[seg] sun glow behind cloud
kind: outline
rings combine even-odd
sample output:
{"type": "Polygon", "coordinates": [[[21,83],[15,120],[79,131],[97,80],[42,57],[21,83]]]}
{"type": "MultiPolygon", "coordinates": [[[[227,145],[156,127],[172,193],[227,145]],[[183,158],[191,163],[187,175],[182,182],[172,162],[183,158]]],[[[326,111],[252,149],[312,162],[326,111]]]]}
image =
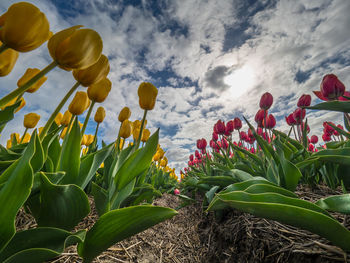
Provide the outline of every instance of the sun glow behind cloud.
{"type": "Polygon", "coordinates": [[[224,83],[231,87],[228,90],[231,96],[237,98],[239,97],[248,91],[253,88],[256,83],[256,75],[253,68],[251,66],[245,65],[244,66],[238,69],[233,71],[231,74],[224,78],[224,83]]]}

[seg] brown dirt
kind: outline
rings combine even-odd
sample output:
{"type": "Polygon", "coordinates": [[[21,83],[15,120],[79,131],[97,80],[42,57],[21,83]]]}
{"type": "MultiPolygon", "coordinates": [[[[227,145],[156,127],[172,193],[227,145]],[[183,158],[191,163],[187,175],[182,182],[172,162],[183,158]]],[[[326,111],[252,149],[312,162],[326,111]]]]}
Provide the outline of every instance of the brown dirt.
{"type": "MultiPolygon", "coordinates": [[[[228,211],[218,222],[213,213],[206,214],[202,213],[201,202],[197,203],[180,209],[178,215],[145,231],[114,245],[95,259],[94,263],[119,262],[151,263],[156,262],[174,263],[217,262],[297,262],[347,262],[350,258],[341,250],[315,234],[273,221],[259,218],[237,211],[228,211]]],[[[311,201],[333,194],[340,194],[340,191],[333,191],[324,187],[313,189],[306,187],[299,187],[296,193],[304,199],[311,201]]],[[[59,263],[82,262],[78,256],[75,247],[69,247],[60,257],[49,262],[59,263]]],[[[173,195],[165,194],[162,198],[155,200],[154,205],[176,208],[180,205],[181,201],[173,195]]],[[[16,225],[18,229],[26,229],[35,227],[35,221],[27,214],[20,210],[16,225]]],[[[91,200],[92,212],[76,229],[90,228],[97,218],[93,205],[91,200]]],[[[344,216],[337,214],[332,215],[341,222],[345,221],[344,216]]]]}

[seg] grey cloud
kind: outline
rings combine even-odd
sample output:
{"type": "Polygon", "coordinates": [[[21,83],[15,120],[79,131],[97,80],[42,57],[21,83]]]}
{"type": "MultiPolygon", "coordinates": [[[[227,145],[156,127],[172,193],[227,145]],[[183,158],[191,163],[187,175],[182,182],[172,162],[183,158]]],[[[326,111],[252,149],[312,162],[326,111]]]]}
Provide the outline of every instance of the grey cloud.
{"type": "Polygon", "coordinates": [[[218,66],[210,70],[205,73],[205,77],[204,79],[206,84],[210,87],[217,90],[222,91],[226,90],[231,87],[225,83],[224,80],[224,79],[228,74],[230,70],[230,68],[225,66],[218,66]]]}

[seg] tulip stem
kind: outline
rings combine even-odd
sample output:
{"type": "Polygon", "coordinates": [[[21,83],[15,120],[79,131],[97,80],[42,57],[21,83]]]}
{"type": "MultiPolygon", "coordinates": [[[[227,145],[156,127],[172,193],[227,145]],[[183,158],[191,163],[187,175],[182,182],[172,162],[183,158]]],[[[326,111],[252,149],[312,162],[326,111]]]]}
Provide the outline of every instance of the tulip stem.
{"type": "Polygon", "coordinates": [[[20,94],[17,98],[15,102],[16,104],[19,100],[20,101],[24,94],[24,92],[20,94]]]}
{"type": "Polygon", "coordinates": [[[56,61],[54,61],[42,70],[32,78],[23,85],[19,87],[7,95],[0,99],[0,107],[5,105],[10,101],[26,91],[27,90],[35,83],[45,75],[51,70],[58,65],[56,61]]]}
{"type": "MultiPolygon", "coordinates": [[[[117,153],[121,152],[120,151],[120,146],[119,148],[120,140],[120,133],[122,125],[122,121],[120,124],[120,125],[117,138],[116,142],[115,142],[117,146],[116,145],[117,150],[117,153]]],[[[124,140],[125,142],[125,139],[124,140]]]]}
{"type": "Polygon", "coordinates": [[[24,137],[28,130],[28,128],[25,128],[25,130],[22,137],[21,138],[20,142],[18,143],[21,144],[24,138],[24,137]]]}
{"type": "Polygon", "coordinates": [[[96,102],[94,101],[93,100],[90,106],[84,122],[81,132],[82,137],[83,136],[85,131],[90,117],[92,112],[92,110],[96,102]]]}
{"type": "Polygon", "coordinates": [[[8,48],[4,42],[0,47],[0,54],[7,50],[9,47],[8,48]]]}
{"type": "Polygon", "coordinates": [[[39,136],[41,140],[44,138],[47,132],[51,126],[55,118],[62,108],[66,102],[75,90],[79,87],[80,83],[78,82],[75,83],[75,84],[68,92],[62,100],[55,110],[51,115],[49,119],[45,125],[40,136],[39,136]]]}
{"type": "Polygon", "coordinates": [[[140,142],[142,134],[142,133],[144,126],[145,121],[147,113],[148,110],[144,110],[144,113],[142,121],[139,135],[137,141],[135,149],[138,149],[140,142]]]}
{"type": "Polygon", "coordinates": [[[94,137],[96,140],[97,136],[99,125],[101,123],[97,123],[94,136],[94,137]]]}

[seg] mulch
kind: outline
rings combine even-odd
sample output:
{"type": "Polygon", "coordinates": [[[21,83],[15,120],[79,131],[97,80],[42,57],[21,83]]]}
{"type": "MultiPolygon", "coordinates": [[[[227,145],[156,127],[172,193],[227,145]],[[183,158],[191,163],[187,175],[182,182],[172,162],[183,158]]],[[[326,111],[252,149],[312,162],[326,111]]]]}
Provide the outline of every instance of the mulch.
{"type": "MultiPolygon", "coordinates": [[[[172,218],[123,241],[111,247],[95,259],[94,263],[119,262],[151,263],[156,262],[172,263],[219,262],[327,262],[350,262],[350,258],[343,251],[326,240],[313,233],[274,221],[255,217],[251,215],[234,210],[228,211],[220,220],[216,219],[213,213],[205,214],[202,209],[200,201],[179,210],[179,214],[172,218]]],[[[296,192],[303,200],[315,201],[326,196],[337,194],[341,194],[340,190],[334,191],[324,186],[313,189],[306,186],[299,186],[296,192]]],[[[83,262],[77,255],[75,245],[66,249],[62,255],[50,262],[60,263],[83,262]]],[[[16,220],[17,230],[29,229],[36,226],[35,220],[21,209],[16,220]]],[[[176,208],[182,203],[175,195],[165,194],[160,198],[154,201],[154,205],[176,208]]],[[[92,199],[90,199],[92,209],[90,214],[77,226],[76,230],[83,229],[89,229],[97,219],[97,216],[92,199]]],[[[342,214],[332,213],[335,218],[349,229],[350,225],[342,214]]]]}

